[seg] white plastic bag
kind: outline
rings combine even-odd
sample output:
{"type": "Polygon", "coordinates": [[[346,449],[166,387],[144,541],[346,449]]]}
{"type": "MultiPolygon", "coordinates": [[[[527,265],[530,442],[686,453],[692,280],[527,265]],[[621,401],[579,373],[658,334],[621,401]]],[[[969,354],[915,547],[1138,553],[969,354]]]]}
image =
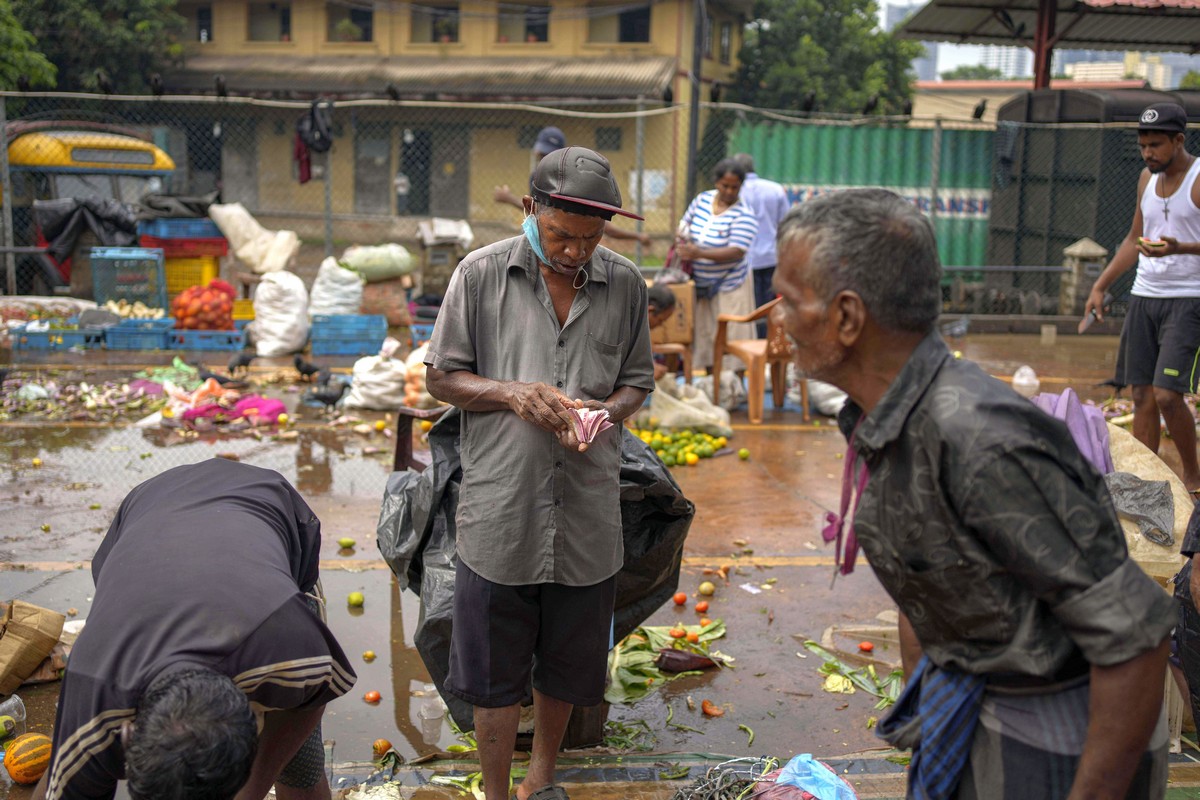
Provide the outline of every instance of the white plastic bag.
{"type": "Polygon", "coordinates": [[[257,355],[263,357],[284,355],[300,351],[305,346],[309,331],[309,320],[307,312],[308,296],[303,280],[291,272],[277,271],[265,275],[255,291],[254,301],[255,319],[250,326],[251,338],[255,342],[257,355]]]}
{"type": "Polygon", "coordinates": [[[709,396],[694,386],[676,384],[671,378],[666,377],[658,381],[656,389],[651,395],[649,415],[657,420],[658,427],[669,429],[689,428],[715,436],[733,437],[733,430],[730,425],[730,415],[728,411],[713,404],[709,396]]]}
{"type": "Polygon", "coordinates": [[[405,393],[406,373],[405,364],[403,360],[374,355],[361,358],[355,362],[352,371],[352,382],[349,394],[344,405],[349,407],[379,410],[394,410],[402,406],[405,393]]]}
{"type": "Polygon", "coordinates": [[[340,260],[345,267],[359,273],[365,282],[372,283],[397,278],[412,272],[415,265],[413,257],[408,250],[399,244],[390,243],[376,246],[352,246],[346,249],[340,260]]]}
{"type": "Polygon", "coordinates": [[[273,231],[263,228],[241,203],[215,204],[209,207],[209,215],[229,242],[237,258],[259,275],[287,269],[292,266],[301,244],[295,231],[273,231]]]}
{"type": "Polygon", "coordinates": [[[310,295],[309,316],[332,314],[358,314],[362,305],[363,287],[363,280],[357,272],[344,268],[332,257],[328,257],[321,264],[310,295]]]}
{"type": "MultiPolygon", "coordinates": [[[[720,374],[720,389],[719,402],[721,408],[731,411],[735,409],[745,401],[747,396],[742,379],[732,370],[722,370],[720,374]]],[[[693,382],[696,389],[711,399],[712,393],[712,375],[695,377],[693,382]]]]}

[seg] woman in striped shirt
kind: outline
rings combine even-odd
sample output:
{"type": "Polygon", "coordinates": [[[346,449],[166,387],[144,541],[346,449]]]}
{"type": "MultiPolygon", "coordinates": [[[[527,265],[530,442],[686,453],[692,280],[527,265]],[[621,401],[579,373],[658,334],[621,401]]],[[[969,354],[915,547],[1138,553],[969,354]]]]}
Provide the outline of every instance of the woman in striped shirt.
{"type": "MultiPolygon", "coordinates": [[[[681,259],[691,262],[697,293],[693,350],[694,363],[713,372],[713,347],[718,313],[744,315],[754,311],[753,285],[749,282],[745,257],[756,235],[758,224],[753,210],[738,197],[746,174],[744,170],[734,159],[722,159],[714,169],[715,189],[700,193],[692,202],[680,223],[675,251],[681,259]]],[[[754,339],[756,335],[754,324],[729,324],[729,339],[754,339]]],[[[738,361],[726,358],[727,369],[735,369],[738,361]]]]}

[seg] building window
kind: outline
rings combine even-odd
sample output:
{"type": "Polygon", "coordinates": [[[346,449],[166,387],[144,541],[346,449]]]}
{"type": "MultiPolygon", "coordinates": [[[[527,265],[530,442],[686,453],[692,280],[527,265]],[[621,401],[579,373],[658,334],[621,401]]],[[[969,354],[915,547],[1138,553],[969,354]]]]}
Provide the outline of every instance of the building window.
{"type": "Polygon", "coordinates": [[[330,2],[325,4],[328,27],[327,32],[327,42],[373,42],[373,10],[369,9],[347,7],[344,3],[336,2],[330,2]]]}
{"type": "Polygon", "coordinates": [[[619,127],[597,127],[595,134],[595,149],[601,153],[617,151],[621,150],[622,144],[622,129],[619,127]]]}
{"type": "Polygon", "coordinates": [[[442,42],[446,43],[459,41],[459,7],[457,3],[437,3],[437,4],[412,5],[412,39],[413,43],[432,42],[442,42]]]}
{"type": "Polygon", "coordinates": [[[725,64],[729,64],[731,59],[732,39],[732,24],[728,22],[723,22],[720,26],[719,55],[719,62],[725,64]]]}
{"type": "Polygon", "coordinates": [[[650,5],[630,9],[624,6],[614,7],[612,13],[603,13],[604,5],[592,5],[590,9],[588,42],[597,43],[642,43],[650,41],[650,5]]]}
{"type": "Polygon", "coordinates": [[[211,5],[204,5],[196,7],[194,16],[195,30],[192,39],[202,43],[213,42],[212,9],[211,5]]]}
{"type": "Polygon", "coordinates": [[[704,22],[703,40],[704,48],[704,58],[713,58],[714,50],[713,44],[714,28],[714,22],[712,17],[706,14],[704,22]]]}
{"type": "Polygon", "coordinates": [[[287,2],[262,2],[248,4],[248,40],[253,41],[281,41],[286,42],[291,40],[291,4],[287,2]]]}
{"type": "Polygon", "coordinates": [[[548,33],[550,8],[548,4],[517,4],[499,3],[498,8],[498,41],[502,43],[507,42],[548,42],[548,33]]]}

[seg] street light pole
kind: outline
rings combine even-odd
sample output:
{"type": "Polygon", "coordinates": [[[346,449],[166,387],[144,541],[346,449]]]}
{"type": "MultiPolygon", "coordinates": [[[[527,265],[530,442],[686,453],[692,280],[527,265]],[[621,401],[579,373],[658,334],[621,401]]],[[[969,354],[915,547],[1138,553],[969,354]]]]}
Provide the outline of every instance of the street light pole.
{"type": "Polygon", "coordinates": [[[687,191],[685,203],[690,201],[697,194],[696,181],[696,161],[698,153],[699,127],[700,85],[703,59],[703,40],[705,29],[706,13],[705,0],[695,0],[692,64],[690,74],[690,95],[687,164],[687,191]]]}

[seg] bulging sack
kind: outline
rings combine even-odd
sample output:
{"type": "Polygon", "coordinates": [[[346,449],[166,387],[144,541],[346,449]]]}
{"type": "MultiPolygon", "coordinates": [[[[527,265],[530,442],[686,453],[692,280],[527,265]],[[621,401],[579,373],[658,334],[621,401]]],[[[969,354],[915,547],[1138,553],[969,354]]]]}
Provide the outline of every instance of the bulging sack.
{"type": "Polygon", "coordinates": [[[301,278],[290,272],[280,271],[265,275],[255,291],[254,301],[255,319],[249,327],[251,338],[255,342],[257,355],[261,357],[269,357],[291,354],[304,348],[309,334],[308,293],[301,278]]]}
{"type": "Polygon", "coordinates": [[[322,262],[312,288],[309,307],[309,316],[356,314],[360,313],[363,295],[363,281],[359,274],[343,267],[332,257],[328,257],[322,262]]]}
{"type": "Polygon", "coordinates": [[[361,358],[353,365],[351,391],[345,402],[346,407],[351,407],[378,410],[396,410],[403,404],[406,380],[406,368],[403,360],[376,355],[361,358]]]}

